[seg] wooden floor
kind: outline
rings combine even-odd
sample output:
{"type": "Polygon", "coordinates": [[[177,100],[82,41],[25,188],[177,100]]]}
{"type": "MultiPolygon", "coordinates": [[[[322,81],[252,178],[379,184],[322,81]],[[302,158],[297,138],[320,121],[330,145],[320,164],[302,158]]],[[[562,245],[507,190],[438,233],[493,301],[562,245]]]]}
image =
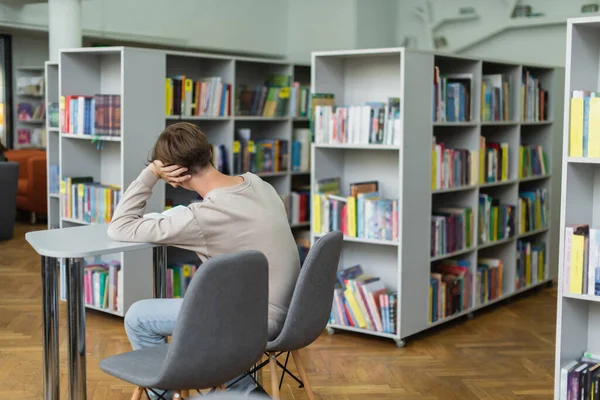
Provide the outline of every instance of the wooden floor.
{"type": "MultiPolygon", "coordinates": [[[[406,348],[398,349],[392,341],[342,333],[331,336],[324,334],[303,353],[317,399],[415,399],[426,400],[513,399],[551,399],[553,389],[556,289],[552,288],[535,291],[477,314],[473,320],[463,319],[409,339],[406,348]]],[[[15,240],[0,243],[0,399],[42,399],[42,348],[41,291],[39,257],[24,240],[24,233],[32,226],[18,225],[15,240]]],[[[128,400],[134,387],[105,375],[97,366],[101,358],[130,350],[121,319],[95,312],[87,312],[88,399],[128,400]]],[[[61,399],[67,399],[66,328],[65,309],[63,303],[60,310],[61,382],[61,399]]],[[[282,392],[282,399],[306,399],[303,392],[287,377],[282,392]]],[[[269,373],[264,373],[267,388],[269,373]]]]}

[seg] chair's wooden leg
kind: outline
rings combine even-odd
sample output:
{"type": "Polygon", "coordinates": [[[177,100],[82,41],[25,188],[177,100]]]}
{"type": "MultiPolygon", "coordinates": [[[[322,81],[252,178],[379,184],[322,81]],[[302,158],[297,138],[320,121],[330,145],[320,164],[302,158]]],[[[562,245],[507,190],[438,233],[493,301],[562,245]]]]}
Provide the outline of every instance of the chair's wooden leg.
{"type": "Polygon", "coordinates": [[[269,355],[269,366],[271,379],[272,399],[280,399],[279,386],[279,381],[277,375],[277,371],[276,354],[272,351],[269,355]]]}
{"type": "Polygon", "coordinates": [[[131,400],[140,400],[142,395],[144,392],[143,388],[137,387],[134,392],[131,398],[131,400]]]}
{"type": "Polygon", "coordinates": [[[216,389],[218,391],[226,391],[226,385],[222,384],[221,384],[217,386],[216,389]]]}
{"type": "Polygon", "coordinates": [[[189,400],[190,395],[190,391],[188,390],[182,390],[180,393],[182,398],[187,400],[188,398],[189,400]]]}
{"type": "Polygon", "coordinates": [[[291,351],[291,353],[299,373],[301,379],[304,385],[307,397],[310,400],[314,400],[314,395],[311,388],[304,366],[303,362],[298,350],[291,351]]]}

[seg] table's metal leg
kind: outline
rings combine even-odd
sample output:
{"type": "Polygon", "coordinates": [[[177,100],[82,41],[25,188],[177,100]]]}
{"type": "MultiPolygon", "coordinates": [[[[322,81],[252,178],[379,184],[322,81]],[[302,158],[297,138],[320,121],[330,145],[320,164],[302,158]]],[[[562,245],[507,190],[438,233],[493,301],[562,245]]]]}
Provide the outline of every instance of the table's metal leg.
{"type": "Polygon", "coordinates": [[[43,342],[44,364],[44,400],[59,400],[59,368],[58,323],[58,270],[57,259],[42,256],[41,268],[43,297],[43,342]]]}
{"type": "Polygon", "coordinates": [[[153,248],[153,256],[154,278],[154,298],[166,298],[166,285],[167,263],[167,250],[166,246],[158,246],[153,248]]]}
{"type": "Polygon", "coordinates": [[[86,400],[86,356],[85,323],[84,284],[84,276],[83,259],[67,259],[67,286],[68,320],[69,356],[69,400],[86,400]]]}

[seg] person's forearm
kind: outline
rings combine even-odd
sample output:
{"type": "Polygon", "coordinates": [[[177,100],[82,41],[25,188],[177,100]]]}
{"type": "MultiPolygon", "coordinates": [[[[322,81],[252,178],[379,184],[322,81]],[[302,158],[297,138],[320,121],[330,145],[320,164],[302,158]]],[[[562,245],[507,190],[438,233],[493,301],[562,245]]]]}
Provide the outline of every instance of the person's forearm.
{"type": "Polygon", "coordinates": [[[114,212],[108,231],[111,238],[115,240],[128,241],[144,241],[143,232],[139,232],[142,235],[138,235],[139,221],[144,215],[146,206],[146,202],[152,194],[152,190],[159,179],[152,171],[149,166],[140,173],[137,179],[132,182],[123,195],[119,203],[114,212]]]}

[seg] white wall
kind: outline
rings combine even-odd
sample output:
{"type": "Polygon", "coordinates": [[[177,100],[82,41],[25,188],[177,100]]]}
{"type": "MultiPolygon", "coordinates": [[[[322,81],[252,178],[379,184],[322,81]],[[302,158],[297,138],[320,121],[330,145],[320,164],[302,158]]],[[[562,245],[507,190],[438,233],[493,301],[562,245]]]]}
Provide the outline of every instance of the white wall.
{"type": "MultiPolygon", "coordinates": [[[[459,54],[554,65],[565,65],[566,23],[557,25],[506,30],[474,46],[463,48],[472,43],[473,39],[483,37],[495,32],[510,24],[507,0],[432,0],[434,20],[449,15],[462,7],[470,6],[475,7],[480,16],[477,20],[446,23],[439,28],[434,35],[446,36],[450,50],[460,48],[459,54]]],[[[416,36],[418,48],[427,48],[425,27],[423,23],[413,11],[416,6],[424,6],[425,0],[398,0],[398,24],[397,37],[399,42],[406,36],[416,36]]],[[[592,1],[584,0],[527,0],[526,3],[532,6],[535,12],[541,12],[545,14],[540,21],[580,16],[581,5],[592,1]]]]}
{"type": "Polygon", "coordinates": [[[397,30],[398,24],[397,17],[399,0],[357,0],[357,4],[356,13],[357,17],[356,28],[356,48],[370,48],[393,47],[397,46],[397,30]]]}

